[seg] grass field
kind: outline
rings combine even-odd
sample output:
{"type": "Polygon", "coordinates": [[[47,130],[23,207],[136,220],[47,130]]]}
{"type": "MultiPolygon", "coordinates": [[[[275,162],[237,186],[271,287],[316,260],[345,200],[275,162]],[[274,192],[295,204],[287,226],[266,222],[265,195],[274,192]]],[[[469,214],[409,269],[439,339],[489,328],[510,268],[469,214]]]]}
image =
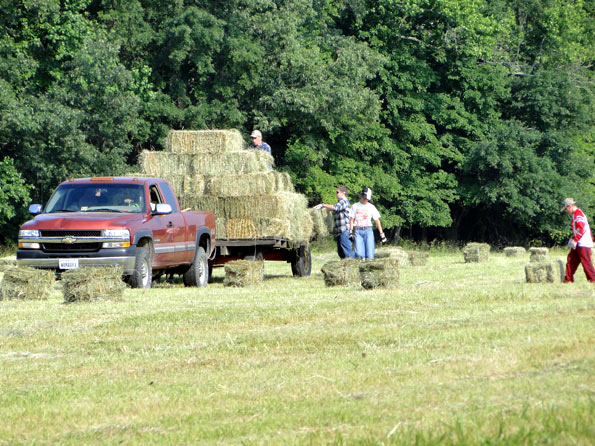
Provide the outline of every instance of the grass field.
{"type": "MultiPolygon", "coordinates": [[[[0,301],[0,445],[66,445],[315,444],[359,445],[444,444],[523,444],[582,445],[595,444],[595,286],[586,282],[581,267],[575,284],[525,284],[523,267],[529,258],[510,258],[494,253],[486,264],[464,264],[461,252],[431,252],[427,267],[402,267],[399,288],[384,291],[325,287],[320,268],[324,262],[337,258],[332,253],[315,254],[312,277],[293,279],[288,263],[266,262],[264,284],[255,288],[233,289],[222,287],[223,270],[216,270],[214,283],[203,289],[191,289],[175,284],[163,284],[149,290],[126,290],[123,300],[63,305],[59,287],[45,301],[0,301]]],[[[552,256],[565,257],[561,250],[552,256]]]]}

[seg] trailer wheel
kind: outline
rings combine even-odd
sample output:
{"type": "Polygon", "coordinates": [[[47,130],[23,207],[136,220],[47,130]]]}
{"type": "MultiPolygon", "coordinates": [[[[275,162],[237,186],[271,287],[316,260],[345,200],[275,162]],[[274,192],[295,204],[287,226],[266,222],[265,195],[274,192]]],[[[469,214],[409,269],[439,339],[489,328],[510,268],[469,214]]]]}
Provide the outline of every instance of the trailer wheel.
{"type": "Polygon", "coordinates": [[[293,276],[298,277],[305,277],[311,275],[311,254],[310,250],[308,246],[302,246],[296,250],[293,258],[291,262],[291,265],[293,276]]]}
{"type": "Polygon", "coordinates": [[[261,275],[261,280],[264,280],[264,256],[262,252],[260,251],[256,251],[254,255],[248,255],[244,256],[244,260],[253,261],[259,261],[263,262],[262,266],[261,275]]]}
{"type": "Polygon", "coordinates": [[[152,281],[152,260],[149,249],[145,247],[137,247],[136,252],[134,271],[132,275],[129,276],[128,282],[132,288],[150,288],[152,281]]]}
{"type": "Polygon", "coordinates": [[[185,286],[206,287],[209,279],[209,268],[207,255],[202,247],[198,247],[192,264],[188,270],[184,273],[183,278],[184,284],[185,286]]]}

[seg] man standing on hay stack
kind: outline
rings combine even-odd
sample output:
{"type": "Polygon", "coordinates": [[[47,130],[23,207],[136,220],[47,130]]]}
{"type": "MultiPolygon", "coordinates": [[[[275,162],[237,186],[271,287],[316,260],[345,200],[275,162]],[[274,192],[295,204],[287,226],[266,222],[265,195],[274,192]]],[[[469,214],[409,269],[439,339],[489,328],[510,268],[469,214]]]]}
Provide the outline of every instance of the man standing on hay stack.
{"type": "Polygon", "coordinates": [[[591,259],[591,249],[594,245],[593,240],[592,233],[587,219],[583,212],[577,207],[574,198],[565,198],[562,203],[562,207],[561,211],[565,211],[572,216],[571,226],[572,236],[568,242],[568,247],[571,249],[568,255],[565,274],[564,283],[574,282],[574,276],[579,264],[582,264],[584,271],[589,282],[595,282],[595,271],[591,259]]]}
{"type": "Polygon", "coordinates": [[[350,204],[347,198],[348,188],[344,185],[337,187],[336,193],[338,201],[335,205],[331,205],[322,203],[316,207],[324,208],[333,212],[334,216],[334,235],[336,242],[338,255],[341,259],[346,258],[353,258],[354,254],[352,248],[352,243],[350,237],[349,224],[350,208],[350,204]]]}
{"type": "Polygon", "coordinates": [[[250,149],[263,150],[272,155],[272,151],[270,146],[265,142],[262,141],[262,133],[258,130],[254,130],[251,134],[250,136],[252,140],[252,142],[248,148],[250,149]]]}
{"type": "Polygon", "coordinates": [[[372,189],[364,187],[360,194],[360,201],[352,206],[350,217],[350,238],[355,239],[355,257],[365,259],[374,259],[375,240],[372,228],[372,220],[374,220],[380,235],[381,240],[383,244],[387,242],[380,223],[380,215],[376,207],[368,201],[372,198],[372,189]]]}

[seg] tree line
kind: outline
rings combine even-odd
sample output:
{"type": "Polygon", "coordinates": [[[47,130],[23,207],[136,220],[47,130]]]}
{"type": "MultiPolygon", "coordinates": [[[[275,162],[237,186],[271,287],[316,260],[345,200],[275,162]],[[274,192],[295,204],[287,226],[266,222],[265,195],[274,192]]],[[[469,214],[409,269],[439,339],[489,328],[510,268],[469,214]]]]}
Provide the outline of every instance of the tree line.
{"type": "Polygon", "coordinates": [[[506,243],[540,239],[547,243],[561,242],[567,235],[566,223],[558,208],[563,196],[574,196],[585,211],[595,210],[594,171],[595,140],[594,111],[595,0],[225,0],[0,0],[0,210],[0,241],[14,240],[28,202],[44,202],[59,181],[76,176],[121,174],[133,170],[142,149],[162,150],[168,129],[238,128],[247,134],[254,128],[260,129],[273,149],[277,167],[290,173],[298,190],[306,194],[311,202],[333,202],[335,186],[345,184],[355,193],[364,186],[371,187],[385,227],[393,238],[476,240],[506,243]]]}

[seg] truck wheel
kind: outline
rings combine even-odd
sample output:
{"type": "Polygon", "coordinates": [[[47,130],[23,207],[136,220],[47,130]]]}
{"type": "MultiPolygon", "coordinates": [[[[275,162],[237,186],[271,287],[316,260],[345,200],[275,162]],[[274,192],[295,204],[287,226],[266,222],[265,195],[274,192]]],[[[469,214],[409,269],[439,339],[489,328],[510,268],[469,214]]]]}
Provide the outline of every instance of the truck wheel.
{"type": "Polygon", "coordinates": [[[293,276],[300,277],[305,277],[311,275],[311,254],[310,250],[308,246],[302,246],[296,250],[293,258],[291,262],[291,265],[293,276]]]}
{"type": "Polygon", "coordinates": [[[263,282],[264,278],[264,256],[262,252],[261,251],[257,251],[256,250],[255,255],[250,255],[244,256],[244,260],[253,261],[259,261],[263,262],[262,266],[261,275],[261,279],[263,282]]]}
{"type": "Polygon", "coordinates": [[[129,278],[128,282],[132,288],[150,288],[152,281],[152,261],[149,250],[145,247],[137,247],[134,270],[133,274],[129,278]]]}
{"type": "Polygon", "coordinates": [[[198,247],[192,264],[188,270],[184,273],[183,278],[184,284],[185,286],[206,287],[208,282],[209,274],[209,268],[207,255],[202,247],[198,247]]]}

